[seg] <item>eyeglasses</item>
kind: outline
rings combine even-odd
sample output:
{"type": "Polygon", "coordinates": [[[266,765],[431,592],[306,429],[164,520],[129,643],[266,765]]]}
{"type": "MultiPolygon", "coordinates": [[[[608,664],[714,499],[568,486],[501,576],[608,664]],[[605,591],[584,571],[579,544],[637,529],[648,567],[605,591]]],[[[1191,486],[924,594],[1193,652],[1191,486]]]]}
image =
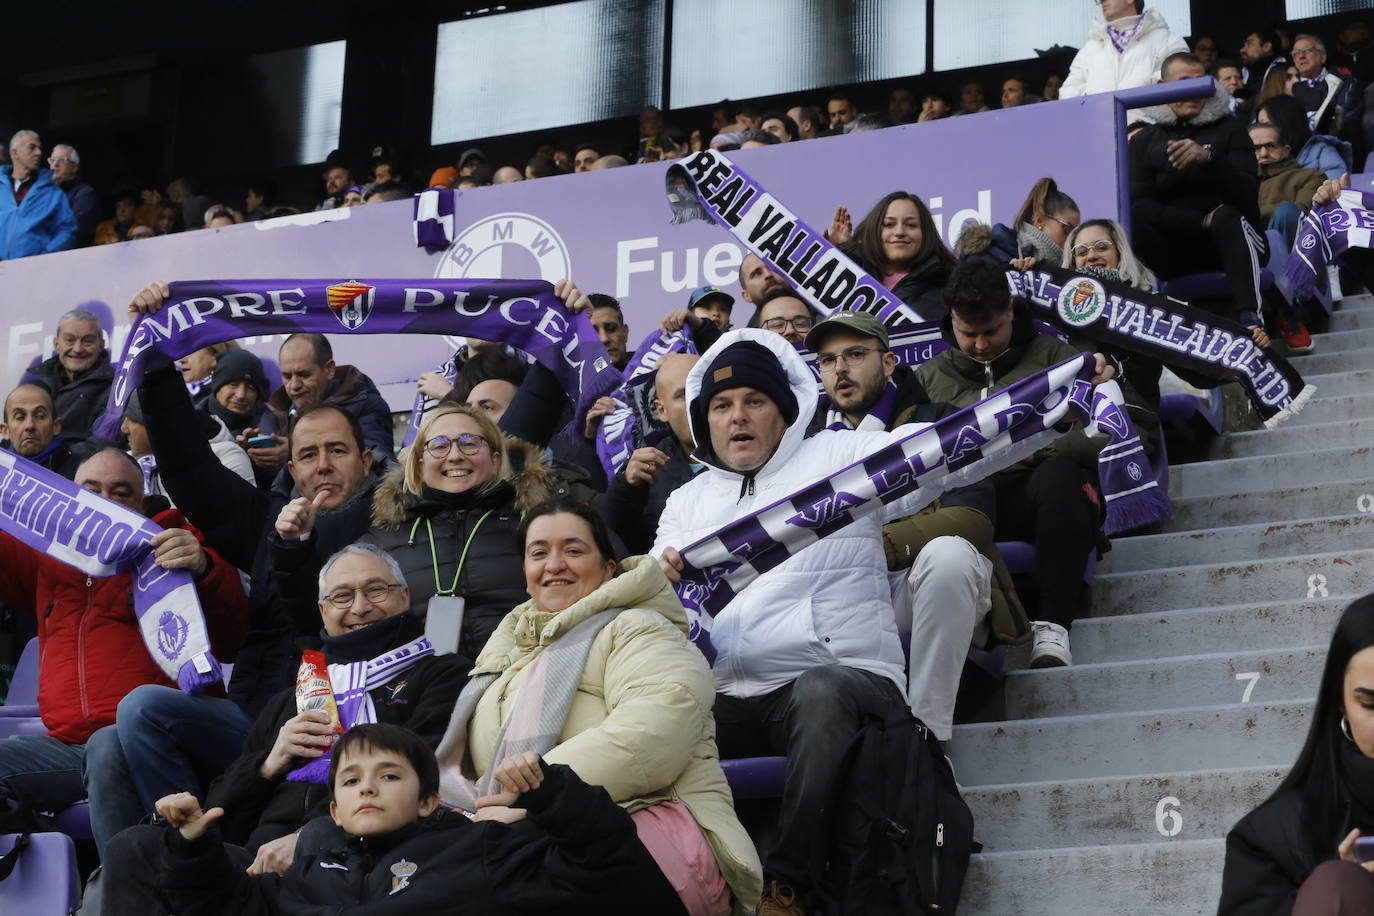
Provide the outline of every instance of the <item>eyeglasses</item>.
{"type": "Polygon", "coordinates": [[[865,360],[870,352],[886,352],[881,348],[858,346],[854,346],[845,349],[839,353],[819,354],[817,361],[821,372],[832,372],[836,369],[837,363],[842,362],[847,366],[855,365],[865,360]]]}
{"type": "Polygon", "coordinates": [[[55,167],[60,163],[73,161],[68,157],[50,157],[47,161],[50,166],[55,167]]]}
{"type": "Polygon", "coordinates": [[[1067,232],[1072,232],[1077,226],[1057,217],[1050,216],[1050,218],[1061,225],[1065,230],[1067,232]]]}
{"type": "Polygon", "coordinates": [[[476,455],[484,445],[489,444],[485,437],[479,435],[466,433],[454,438],[439,436],[427,440],[424,446],[425,452],[431,457],[438,459],[447,457],[455,445],[461,454],[468,456],[476,455]]]}
{"type": "Polygon", "coordinates": [[[373,583],[362,587],[343,588],[333,592],[323,598],[335,608],[345,610],[353,606],[357,593],[362,593],[366,600],[372,605],[379,606],[388,599],[392,590],[406,588],[400,584],[391,584],[373,583]]]}
{"type": "Polygon", "coordinates": [[[804,333],[812,328],[813,320],[810,316],[799,316],[792,318],[772,318],[761,322],[761,327],[769,331],[780,332],[790,325],[794,330],[800,333],[804,333]]]}
{"type": "Polygon", "coordinates": [[[1292,53],[1295,57],[1301,55],[1312,54],[1319,53],[1319,49],[1314,46],[1309,46],[1305,47],[1295,47],[1292,49],[1292,53]]]}
{"type": "Polygon", "coordinates": [[[1090,251],[1102,253],[1115,248],[1114,242],[1103,239],[1089,245],[1085,244],[1076,245],[1071,249],[1073,254],[1077,257],[1085,257],[1090,251]]]}

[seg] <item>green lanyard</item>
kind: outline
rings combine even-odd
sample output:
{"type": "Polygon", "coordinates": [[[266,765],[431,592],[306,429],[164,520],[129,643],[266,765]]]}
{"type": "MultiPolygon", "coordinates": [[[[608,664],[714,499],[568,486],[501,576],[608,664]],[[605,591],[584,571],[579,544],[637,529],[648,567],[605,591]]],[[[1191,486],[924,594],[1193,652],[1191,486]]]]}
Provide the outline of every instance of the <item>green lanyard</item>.
{"type": "Polygon", "coordinates": [[[494,510],[488,510],[479,519],[468,536],[464,545],[452,583],[446,592],[443,588],[439,576],[437,554],[434,544],[432,525],[429,518],[425,518],[428,534],[435,581],[436,595],[445,597],[452,596],[456,593],[456,588],[472,542],[480,526],[494,510]]]}

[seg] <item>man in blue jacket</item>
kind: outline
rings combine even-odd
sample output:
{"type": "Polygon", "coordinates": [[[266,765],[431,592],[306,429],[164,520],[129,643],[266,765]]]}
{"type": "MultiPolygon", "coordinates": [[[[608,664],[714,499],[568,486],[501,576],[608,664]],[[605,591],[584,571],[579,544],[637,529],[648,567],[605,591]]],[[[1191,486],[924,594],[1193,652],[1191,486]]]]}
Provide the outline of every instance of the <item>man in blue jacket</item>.
{"type": "Polygon", "coordinates": [[[10,193],[0,192],[0,261],[33,255],[64,250],[74,245],[77,223],[65,193],[53,182],[51,170],[39,168],[42,161],[42,147],[40,137],[32,130],[20,130],[11,139],[9,150],[12,165],[0,167],[0,172],[10,193]]]}

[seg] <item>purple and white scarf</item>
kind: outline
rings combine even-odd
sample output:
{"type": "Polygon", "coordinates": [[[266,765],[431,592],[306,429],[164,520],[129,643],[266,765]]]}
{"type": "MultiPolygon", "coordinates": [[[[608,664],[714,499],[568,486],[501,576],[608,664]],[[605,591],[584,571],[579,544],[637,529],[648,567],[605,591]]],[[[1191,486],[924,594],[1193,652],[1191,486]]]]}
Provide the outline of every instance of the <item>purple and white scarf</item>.
{"type": "Polygon", "coordinates": [[[1124,54],[1127,47],[1142,27],[1146,18],[1143,13],[1135,17],[1136,21],[1130,29],[1119,28],[1109,23],[1105,23],[1105,30],[1115,50],[1120,54],[1124,54]]]}
{"type": "MultiPolygon", "coordinates": [[[[375,706],[370,693],[410,668],[421,659],[433,655],[433,647],[427,638],[422,637],[370,660],[328,665],[328,673],[333,689],[341,725],[346,731],[356,725],[376,722],[375,706]]],[[[314,759],[291,771],[286,777],[287,781],[325,783],[330,765],[331,754],[328,749],[323,756],[314,759]]]]}
{"type": "Polygon", "coordinates": [[[621,373],[613,367],[586,314],[570,315],[547,282],[534,280],[439,279],[338,281],[281,279],[173,282],[165,308],[155,314],[142,314],[134,323],[113,381],[106,410],[95,426],[96,435],[113,439],[129,394],[139,385],[148,366],[164,364],[208,345],[245,336],[305,332],[356,334],[411,333],[458,335],[505,343],[526,352],[549,368],[576,397],[579,419],[597,398],[621,384],[621,373]]]}
{"type": "Polygon", "coordinates": [[[1314,295],[1318,282],[1324,279],[1328,265],[1337,263],[1350,247],[1370,248],[1374,233],[1374,193],[1347,188],[1342,190],[1336,200],[1313,208],[1301,222],[1285,274],[1292,283],[1295,300],[1309,299],[1314,295]]]}
{"type": "Polygon", "coordinates": [[[148,518],[81,487],[63,477],[8,451],[0,451],[0,529],[29,547],[92,577],[112,577],[132,570],[134,609],[146,648],[158,667],[185,692],[195,694],[223,679],[220,665],[211,652],[207,628],[190,572],[164,569],[156,564],[150,540],[164,530],[148,518]]]}
{"type": "Polygon", "coordinates": [[[1273,427],[1301,409],[1315,392],[1284,358],[1255,344],[1251,331],[1238,323],[1169,297],[1144,291],[1120,281],[1056,268],[1035,268],[1025,272],[1007,271],[1009,291],[1030,304],[1033,316],[1069,333],[1222,381],[1239,380],[1267,427],[1273,427]]]}
{"type": "MultiPolygon", "coordinates": [[[[410,418],[403,440],[403,447],[408,447],[413,443],[423,424],[426,414],[438,405],[438,400],[430,397],[422,391],[417,391],[410,418]]],[[[438,373],[451,385],[455,383],[457,372],[457,353],[434,370],[438,373]]]]}
{"type": "Polygon", "coordinates": [[[924,319],[823,236],[795,215],[746,173],[719,152],[706,149],[670,166],[665,180],[674,225],[698,219],[723,225],[746,247],[780,275],[790,280],[796,292],[824,314],[841,309],[869,312],[891,326],[920,322],[924,319]]]}
{"type": "Polygon", "coordinates": [[[413,200],[413,229],[417,246],[429,249],[448,248],[455,236],[455,215],[457,191],[446,188],[431,188],[417,194],[413,200]]]}
{"type": "Polygon", "coordinates": [[[636,448],[656,445],[671,433],[667,425],[657,417],[653,408],[654,391],[650,382],[662,359],[672,353],[697,354],[689,329],[684,328],[666,335],[656,330],[644,338],[624,372],[624,383],[610,395],[616,402],[617,408],[604,418],[597,431],[596,451],[609,480],[614,477],[636,448]]]}
{"type": "Polygon", "coordinates": [[[1095,357],[1085,353],[1017,382],[990,397],[897,440],[878,451],[758,511],[728,523],[718,531],[680,550],[685,567],[676,591],[690,613],[692,638],[711,661],[715,658],[709,635],[711,618],[760,575],[777,566],[817,540],[918,490],[931,501],[952,488],[969,485],[1028,457],[1062,434],[1056,426],[1077,419],[1089,435],[1110,437],[1099,461],[1099,475],[1107,505],[1107,532],[1126,530],[1169,517],[1168,495],[1161,492],[1127,414],[1119,386],[1112,381],[1093,386],[1095,357]]]}

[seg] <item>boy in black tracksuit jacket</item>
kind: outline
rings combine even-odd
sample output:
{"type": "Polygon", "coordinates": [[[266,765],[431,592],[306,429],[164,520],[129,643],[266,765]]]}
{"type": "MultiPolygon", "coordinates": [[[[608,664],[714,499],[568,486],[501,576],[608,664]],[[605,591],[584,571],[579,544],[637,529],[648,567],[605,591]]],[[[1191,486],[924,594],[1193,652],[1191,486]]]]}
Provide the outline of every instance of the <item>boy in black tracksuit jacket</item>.
{"type": "Polygon", "coordinates": [[[566,766],[546,764],[534,754],[522,755],[502,794],[478,800],[479,812],[489,808],[529,819],[513,825],[495,820],[471,821],[461,813],[438,809],[438,769],[431,748],[404,728],[374,724],[355,727],[336,744],[330,774],[332,824],[322,818],[311,825],[292,866],[282,875],[248,876],[229,859],[213,822],[224,813],[218,807],[202,812],[192,795],[168,796],[157,807],[169,822],[160,864],[160,882],[180,916],[311,914],[449,913],[453,914],[662,912],[685,914],[679,899],[638,839],[631,818],[600,788],[585,784],[566,766]]]}

